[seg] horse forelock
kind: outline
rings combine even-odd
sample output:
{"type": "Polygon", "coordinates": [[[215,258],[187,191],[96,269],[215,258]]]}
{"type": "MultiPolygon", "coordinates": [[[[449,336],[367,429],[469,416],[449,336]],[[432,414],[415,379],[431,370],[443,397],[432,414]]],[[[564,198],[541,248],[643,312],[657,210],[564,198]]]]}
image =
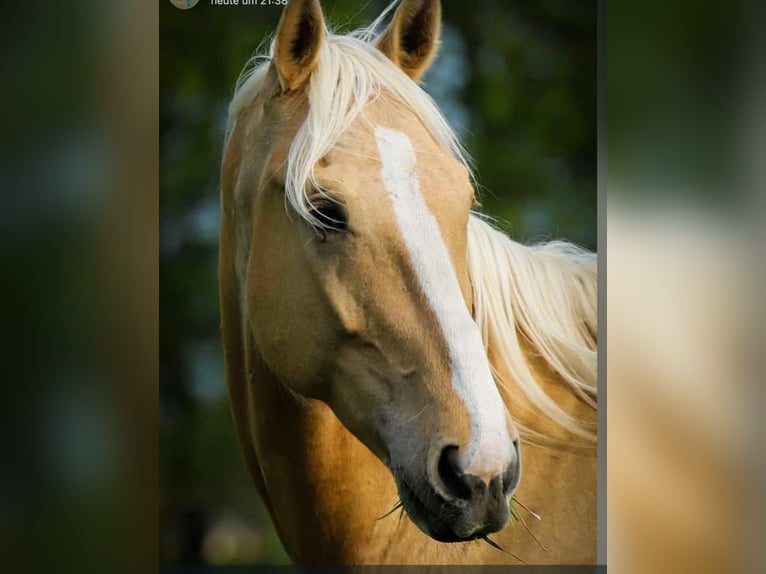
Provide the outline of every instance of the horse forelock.
{"type": "MultiPolygon", "coordinates": [[[[287,159],[285,182],[287,204],[299,215],[313,225],[321,227],[324,223],[313,216],[309,196],[325,191],[315,178],[314,167],[337,143],[341,135],[362,112],[365,106],[384,92],[409,108],[421,122],[431,137],[446,149],[471,172],[468,154],[431,97],[374,46],[376,23],[347,35],[339,35],[326,31],[325,40],[321,46],[317,65],[311,74],[306,89],[308,104],[308,114],[292,140],[287,159]]],[[[265,54],[256,54],[248,63],[239,78],[229,107],[224,145],[225,151],[241,114],[265,88],[272,84],[268,78],[274,51],[273,40],[265,54]]]]}

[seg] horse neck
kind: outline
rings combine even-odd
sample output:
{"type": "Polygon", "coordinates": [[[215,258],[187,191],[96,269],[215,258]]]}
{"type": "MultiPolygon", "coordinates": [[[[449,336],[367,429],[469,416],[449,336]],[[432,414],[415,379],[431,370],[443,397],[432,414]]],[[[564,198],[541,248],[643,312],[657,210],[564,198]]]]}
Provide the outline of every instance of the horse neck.
{"type": "Polygon", "coordinates": [[[298,398],[289,392],[266,367],[255,349],[252,358],[250,387],[251,391],[252,437],[257,461],[256,482],[272,515],[281,538],[289,554],[296,562],[306,564],[338,564],[358,562],[358,549],[364,548],[364,560],[374,562],[383,558],[390,538],[385,522],[376,520],[397,502],[395,485],[388,469],[341,424],[327,405],[323,402],[298,398]]]}

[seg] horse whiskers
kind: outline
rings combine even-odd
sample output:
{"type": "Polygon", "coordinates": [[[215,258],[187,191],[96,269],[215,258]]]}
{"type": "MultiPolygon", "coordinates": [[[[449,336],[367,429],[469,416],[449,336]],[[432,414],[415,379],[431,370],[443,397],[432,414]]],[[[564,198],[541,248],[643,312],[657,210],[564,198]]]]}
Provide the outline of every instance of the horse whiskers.
{"type": "Polygon", "coordinates": [[[409,420],[404,422],[403,425],[410,425],[426,411],[428,407],[432,405],[433,403],[434,402],[430,401],[425,404],[421,410],[409,420]]]}
{"type": "MultiPolygon", "coordinates": [[[[402,514],[404,511],[403,503],[400,498],[393,507],[393,508],[381,516],[375,519],[378,521],[383,519],[394,513],[397,509],[401,509],[402,514]]],[[[401,512],[399,519],[401,522],[401,512]]]]}
{"type": "Polygon", "coordinates": [[[520,562],[526,565],[526,562],[518,556],[511,552],[504,549],[497,543],[493,540],[489,538],[490,537],[486,535],[476,539],[477,541],[482,540],[494,548],[514,558],[520,562]]]}
{"type": "MultiPolygon", "coordinates": [[[[519,512],[514,506],[514,502],[538,520],[542,520],[540,516],[521,503],[514,494],[509,502],[509,508],[512,520],[520,521],[527,532],[544,552],[548,550],[532,531],[524,519],[519,512]]],[[[391,515],[398,510],[397,530],[400,526],[405,513],[404,502],[399,498],[392,508],[384,514],[376,519],[377,522],[391,515]]],[[[476,544],[480,544],[481,541],[525,564],[527,563],[518,556],[511,552],[506,550],[493,540],[486,535],[474,539],[476,544]]],[[[450,512],[450,508],[442,504],[437,513],[437,517],[441,522],[449,518],[450,512]]]]}
{"type": "Polygon", "coordinates": [[[516,496],[512,497],[511,502],[512,504],[514,502],[520,506],[525,510],[531,515],[538,520],[541,520],[541,516],[536,513],[532,511],[522,503],[515,497],[516,496]]]}
{"type": "Polygon", "coordinates": [[[548,550],[540,541],[528,526],[526,522],[513,504],[515,502],[518,504],[533,516],[539,520],[541,519],[540,516],[534,513],[521,503],[513,496],[509,502],[509,508],[512,518],[522,523],[525,529],[528,533],[544,552],[548,550]]]}

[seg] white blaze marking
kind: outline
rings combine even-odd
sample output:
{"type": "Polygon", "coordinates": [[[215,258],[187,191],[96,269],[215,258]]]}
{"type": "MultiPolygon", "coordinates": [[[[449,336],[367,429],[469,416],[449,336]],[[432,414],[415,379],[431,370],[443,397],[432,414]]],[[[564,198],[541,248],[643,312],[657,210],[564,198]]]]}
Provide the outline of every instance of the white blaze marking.
{"type": "Polygon", "coordinates": [[[393,204],[396,221],[411,258],[413,268],[421,288],[432,308],[445,337],[452,369],[452,386],[465,405],[471,421],[471,439],[467,449],[462,449],[461,463],[466,472],[477,475],[502,473],[511,461],[513,449],[507,430],[503,403],[495,384],[478,327],[468,312],[453,265],[436,220],[426,204],[421,192],[415,168],[416,158],[411,141],[404,133],[379,126],[375,133],[382,164],[381,173],[384,185],[393,204]]]}

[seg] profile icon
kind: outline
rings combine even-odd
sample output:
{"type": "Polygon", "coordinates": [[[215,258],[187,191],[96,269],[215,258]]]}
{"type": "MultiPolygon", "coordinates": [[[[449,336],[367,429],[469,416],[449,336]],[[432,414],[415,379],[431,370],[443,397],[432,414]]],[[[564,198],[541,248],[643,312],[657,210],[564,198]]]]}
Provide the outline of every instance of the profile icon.
{"type": "Polygon", "coordinates": [[[192,8],[198,4],[199,0],[171,0],[171,3],[177,8],[185,10],[192,8]]]}

